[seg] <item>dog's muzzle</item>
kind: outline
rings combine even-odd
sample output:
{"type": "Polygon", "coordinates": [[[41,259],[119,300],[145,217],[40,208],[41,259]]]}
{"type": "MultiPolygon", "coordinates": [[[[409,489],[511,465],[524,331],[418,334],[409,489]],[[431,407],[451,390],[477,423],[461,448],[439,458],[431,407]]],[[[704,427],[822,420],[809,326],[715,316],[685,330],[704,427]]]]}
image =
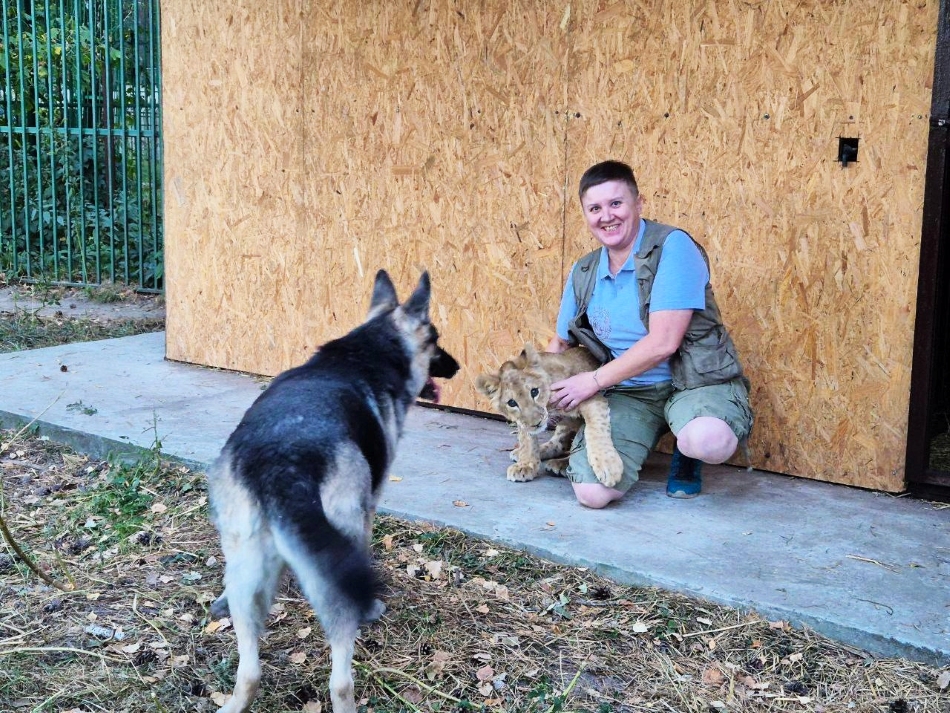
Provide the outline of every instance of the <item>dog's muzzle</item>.
{"type": "Polygon", "coordinates": [[[452,378],[458,371],[460,367],[459,363],[449,354],[440,347],[436,346],[435,352],[430,362],[429,375],[419,397],[439,404],[441,390],[438,384],[434,381],[434,377],[439,378],[452,378]]]}

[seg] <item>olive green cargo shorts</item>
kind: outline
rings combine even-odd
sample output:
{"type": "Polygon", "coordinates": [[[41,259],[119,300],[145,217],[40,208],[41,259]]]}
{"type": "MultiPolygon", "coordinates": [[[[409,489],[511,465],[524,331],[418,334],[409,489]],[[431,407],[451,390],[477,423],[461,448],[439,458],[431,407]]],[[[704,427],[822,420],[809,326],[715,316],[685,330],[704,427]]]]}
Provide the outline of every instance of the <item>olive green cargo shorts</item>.
{"type": "MultiPolygon", "coordinates": [[[[725,383],[678,391],[668,382],[636,387],[613,387],[604,393],[609,401],[612,438],[624,464],[624,472],[621,481],[614,488],[625,493],[638,480],[641,467],[663,434],[669,429],[676,433],[691,420],[700,416],[709,416],[721,419],[729,425],[740,442],[747,438],[752,428],[753,416],[749,403],[748,389],[744,379],[738,378],[725,383]]],[[[575,437],[566,476],[574,483],[599,483],[589,464],[583,427],[575,437]]]]}

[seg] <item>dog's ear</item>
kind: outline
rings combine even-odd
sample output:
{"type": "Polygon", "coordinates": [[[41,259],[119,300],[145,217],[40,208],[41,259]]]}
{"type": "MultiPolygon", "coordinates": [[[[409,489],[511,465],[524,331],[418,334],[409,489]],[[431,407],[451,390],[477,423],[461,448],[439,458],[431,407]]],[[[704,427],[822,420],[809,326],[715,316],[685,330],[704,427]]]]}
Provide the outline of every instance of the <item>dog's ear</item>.
{"type": "Polygon", "coordinates": [[[475,381],[476,390],[482,394],[490,398],[497,392],[501,381],[497,375],[483,374],[477,377],[475,381]]]}
{"type": "Polygon", "coordinates": [[[423,272],[418,285],[412,294],[403,306],[403,310],[409,317],[414,318],[421,322],[428,321],[429,306],[431,291],[429,275],[427,271],[423,272]]]}
{"type": "Polygon", "coordinates": [[[398,304],[398,298],[393,284],[387,272],[381,269],[376,275],[369,313],[367,319],[370,319],[386,311],[394,309],[398,304]]]}

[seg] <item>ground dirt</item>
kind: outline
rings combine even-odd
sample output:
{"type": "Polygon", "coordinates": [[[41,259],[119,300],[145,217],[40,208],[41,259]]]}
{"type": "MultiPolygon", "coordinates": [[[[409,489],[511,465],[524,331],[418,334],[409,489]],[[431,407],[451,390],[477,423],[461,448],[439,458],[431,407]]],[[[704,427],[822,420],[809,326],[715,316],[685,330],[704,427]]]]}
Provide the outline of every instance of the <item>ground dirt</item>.
{"type": "Polygon", "coordinates": [[[156,294],[143,294],[116,287],[103,287],[86,289],[54,287],[45,289],[34,285],[6,286],[0,285],[0,315],[25,312],[40,318],[63,318],[105,321],[124,319],[165,319],[164,296],[156,294]]]}
{"type": "MultiPolygon", "coordinates": [[[[781,622],[659,590],[621,585],[580,568],[562,566],[452,530],[378,517],[374,542],[389,609],[380,621],[362,631],[355,655],[356,690],[361,713],[461,712],[552,713],[571,711],[595,713],[950,713],[950,671],[903,659],[875,657],[781,622]]],[[[135,465],[96,460],[28,432],[0,432],[0,713],[54,711],[62,713],[215,711],[231,691],[237,656],[231,621],[211,616],[209,604],[221,591],[222,560],[216,535],[210,523],[204,474],[162,459],[159,446],[135,465]]],[[[328,713],[329,652],[311,609],[288,577],[279,590],[262,644],[263,683],[253,711],[328,713]]],[[[0,304],[0,351],[72,339],[160,329],[160,299],[129,295],[122,306],[72,291],[24,312],[22,292],[9,312],[0,304]]]]}

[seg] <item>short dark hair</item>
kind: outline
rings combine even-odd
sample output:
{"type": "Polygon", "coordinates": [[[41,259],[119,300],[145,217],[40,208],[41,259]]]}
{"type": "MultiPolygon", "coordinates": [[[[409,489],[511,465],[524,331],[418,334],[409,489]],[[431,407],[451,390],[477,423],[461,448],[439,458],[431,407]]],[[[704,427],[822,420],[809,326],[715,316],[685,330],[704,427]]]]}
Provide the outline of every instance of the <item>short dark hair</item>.
{"type": "Polygon", "coordinates": [[[592,187],[610,181],[621,181],[627,184],[635,197],[639,194],[637,183],[632,168],[624,162],[613,160],[608,160],[596,164],[587,169],[580,179],[578,196],[581,200],[586,192],[592,187]]]}

